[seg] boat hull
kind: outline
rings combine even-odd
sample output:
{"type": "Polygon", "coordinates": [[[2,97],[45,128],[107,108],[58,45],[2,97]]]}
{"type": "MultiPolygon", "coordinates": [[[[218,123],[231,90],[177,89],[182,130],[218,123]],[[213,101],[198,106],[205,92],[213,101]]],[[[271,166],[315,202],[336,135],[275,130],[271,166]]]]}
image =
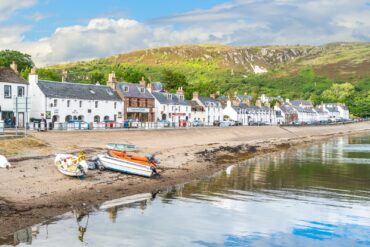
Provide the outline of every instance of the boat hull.
{"type": "Polygon", "coordinates": [[[150,177],[153,176],[154,172],[153,168],[139,164],[119,159],[105,155],[100,155],[99,157],[99,161],[100,161],[104,168],[111,170],[129,174],[137,175],[146,177],[150,177]]]}

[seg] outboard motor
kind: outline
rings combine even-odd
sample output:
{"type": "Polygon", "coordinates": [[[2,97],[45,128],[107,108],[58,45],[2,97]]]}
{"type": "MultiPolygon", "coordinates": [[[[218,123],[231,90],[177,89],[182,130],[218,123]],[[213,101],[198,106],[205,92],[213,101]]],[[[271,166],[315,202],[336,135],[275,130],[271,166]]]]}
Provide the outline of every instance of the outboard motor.
{"type": "Polygon", "coordinates": [[[156,164],[160,164],[160,160],[156,158],[155,157],[153,154],[149,154],[146,156],[150,162],[156,164]]]}

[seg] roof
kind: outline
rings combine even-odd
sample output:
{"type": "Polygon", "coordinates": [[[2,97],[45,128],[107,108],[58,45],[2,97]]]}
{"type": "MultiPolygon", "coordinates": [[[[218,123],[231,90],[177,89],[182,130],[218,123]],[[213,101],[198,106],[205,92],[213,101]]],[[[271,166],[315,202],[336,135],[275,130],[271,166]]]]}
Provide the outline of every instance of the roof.
{"type": "Polygon", "coordinates": [[[124,97],[133,98],[137,98],[154,99],[154,98],[150,92],[144,87],[143,88],[140,84],[128,83],[124,82],[121,82],[117,83],[117,89],[124,97]],[[124,89],[127,87],[128,89],[128,91],[124,89]],[[143,92],[140,91],[140,89],[143,89],[143,92]]]}
{"type": "Polygon", "coordinates": [[[23,84],[29,84],[27,80],[26,80],[18,74],[15,72],[10,68],[0,68],[0,82],[14,83],[23,84]]]}
{"type": "Polygon", "coordinates": [[[236,97],[240,99],[241,101],[248,100],[253,100],[253,96],[247,95],[237,95],[236,97]]]}
{"type": "Polygon", "coordinates": [[[198,97],[201,102],[204,106],[208,106],[212,104],[214,104],[218,106],[220,105],[220,102],[213,98],[209,97],[200,96],[198,97]]]}
{"type": "Polygon", "coordinates": [[[99,85],[85,84],[66,82],[60,82],[39,80],[37,84],[42,92],[43,92],[45,96],[52,98],[68,98],[72,99],[93,100],[118,101],[121,101],[120,97],[114,90],[107,86],[99,85]]]}
{"type": "Polygon", "coordinates": [[[164,89],[163,84],[160,82],[152,82],[151,85],[153,91],[163,91],[164,89]]]}
{"type": "Polygon", "coordinates": [[[161,92],[152,92],[152,94],[157,101],[161,104],[176,105],[184,105],[189,106],[191,105],[189,101],[185,100],[180,100],[180,97],[176,94],[161,92]],[[168,97],[168,95],[171,95],[171,98],[168,97]]]}
{"type": "Polygon", "coordinates": [[[192,110],[200,111],[204,111],[204,110],[203,106],[199,105],[197,101],[190,101],[190,103],[192,110]]]}
{"type": "Polygon", "coordinates": [[[299,105],[308,106],[312,106],[312,103],[308,101],[302,100],[294,100],[289,102],[291,103],[291,104],[295,106],[301,106],[299,105]]]}

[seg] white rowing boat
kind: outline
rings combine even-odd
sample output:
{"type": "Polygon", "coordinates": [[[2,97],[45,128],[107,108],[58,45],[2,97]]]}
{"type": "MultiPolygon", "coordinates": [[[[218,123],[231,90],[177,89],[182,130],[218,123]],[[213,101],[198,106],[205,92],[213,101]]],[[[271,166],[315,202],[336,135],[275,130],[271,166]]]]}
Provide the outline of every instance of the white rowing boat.
{"type": "Polygon", "coordinates": [[[98,157],[101,165],[106,169],[107,169],[120,172],[125,173],[142,176],[146,177],[150,177],[157,173],[154,167],[149,166],[140,164],[130,161],[122,159],[120,159],[107,155],[99,155],[98,157]]]}
{"type": "Polygon", "coordinates": [[[83,155],[76,156],[68,154],[58,154],[55,159],[55,164],[57,167],[58,171],[65,175],[73,177],[82,177],[86,175],[88,170],[88,167],[87,163],[84,158],[83,155]]]}

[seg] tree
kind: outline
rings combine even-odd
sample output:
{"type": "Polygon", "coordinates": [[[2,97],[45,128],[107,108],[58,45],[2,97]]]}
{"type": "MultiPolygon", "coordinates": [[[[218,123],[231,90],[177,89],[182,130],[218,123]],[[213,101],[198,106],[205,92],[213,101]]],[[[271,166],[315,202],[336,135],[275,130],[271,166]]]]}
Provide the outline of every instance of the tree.
{"type": "Polygon", "coordinates": [[[146,78],[144,73],[134,68],[130,67],[126,68],[122,69],[124,70],[119,70],[116,72],[116,76],[119,78],[123,78],[125,81],[135,83],[139,83],[143,77],[146,78]]]}
{"type": "Polygon", "coordinates": [[[40,79],[46,80],[57,81],[61,81],[61,74],[56,71],[57,70],[52,69],[40,68],[42,69],[38,69],[38,75],[40,79]]]}
{"type": "Polygon", "coordinates": [[[93,70],[95,71],[90,72],[90,80],[92,84],[96,84],[97,82],[102,83],[104,81],[105,77],[103,73],[97,70],[93,70]]]}
{"type": "Polygon", "coordinates": [[[344,83],[342,84],[333,84],[330,88],[326,90],[322,93],[322,97],[325,101],[336,102],[346,103],[349,98],[353,95],[354,91],[354,87],[352,84],[348,83],[344,83]]]}
{"type": "Polygon", "coordinates": [[[30,68],[34,67],[34,64],[32,60],[30,55],[21,53],[22,52],[11,50],[2,50],[4,51],[0,51],[0,66],[7,67],[9,67],[12,62],[14,61],[16,62],[18,67],[18,71],[22,71],[28,68],[30,68]]]}
{"type": "Polygon", "coordinates": [[[175,91],[179,88],[177,87],[182,87],[185,89],[186,89],[188,85],[187,81],[186,76],[178,72],[175,72],[171,70],[166,69],[162,71],[161,79],[162,81],[165,85],[167,90],[170,91],[174,92],[175,91]]]}

